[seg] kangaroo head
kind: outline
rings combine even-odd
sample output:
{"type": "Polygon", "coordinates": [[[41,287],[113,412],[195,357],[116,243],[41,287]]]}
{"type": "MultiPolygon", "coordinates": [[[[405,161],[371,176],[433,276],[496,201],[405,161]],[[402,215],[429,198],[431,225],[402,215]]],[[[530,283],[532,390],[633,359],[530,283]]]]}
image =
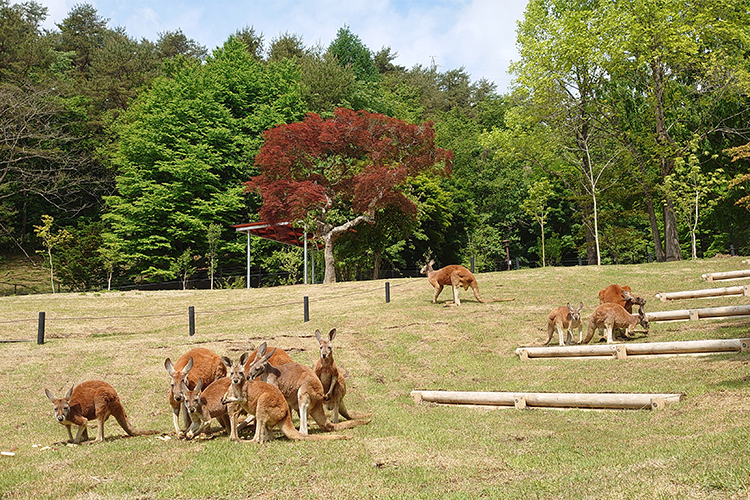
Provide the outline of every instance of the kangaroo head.
{"type": "Polygon", "coordinates": [[[223,357],[222,359],[229,372],[227,372],[232,384],[236,386],[241,385],[245,379],[245,365],[250,354],[246,352],[241,355],[239,362],[233,363],[227,357],[223,357]]]}
{"type": "Polygon", "coordinates": [[[328,335],[328,339],[324,339],[321,335],[320,331],[318,330],[315,331],[315,336],[319,343],[320,355],[321,359],[326,359],[332,355],[333,349],[332,342],[336,335],[336,330],[335,328],[330,331],[328,335]]]}
{"type": "Polygon", "coordinates": [[[434,264],[434,260],[432,258],[428,263],[423,266],[420,272],[422,274],[427,274],[431,271],[433,271],[432,265],[434,264]]]}
{"type": "Polygon", "coordinates": [[[185,386],[189,387],[188,374],[193,365],[193,359],[191,356],[189,360],[182,370],[177,371],[169,357],[165,361],[165,367],[171,379],[170,382],[174,400],[180,403],[184,397],[181,385],[184,381],[185,386]]]}
{"type": "Polygon", "coordinates": [[[271,357],[275,353],[275,349],[266,354],[267,346],[265,342],[258,348],[255,358],[248,368],[245,373],[247,380],[252,380],[258,377],[266,370],[268,362],[271,357]]]}
{"type": "Polygon", "coordinates": [[[198,382],[193,390],[189,390],[185,382],[183,380],[181,383],[181,389],[183,394],[185,407],[188,413],[193,413],[199,410],[200,406],[201,406],[200,397],[202,386],[202,378],[199,378],[198,382]]]}
{"type": "Polygon", "coordinates": [[[73,388],[72,386],[64,398],[55,398],[53,394],[49,390],[45,388],[45,392],[48,398],[53,404],[54,408],[53,410],[55,418],[60,422],[65,421],[70,411],[70,406],[69,402],[72,394],[73,388]]]}
{"type": "Polygon", "coordinates": [[[649,322],[647,319],[642,305],[640,305],[639,310],[639,323],[644,329],[649,330],[649,322]]]}
{"type": "Polygon", "coordinates": [[[571,303],[567,303],[567,307],[571,315],[572,321],[576,322],[580,320],[580,314],[583,306],[582,301],[577,308],[573,308],[570,304],[571,303]]]}

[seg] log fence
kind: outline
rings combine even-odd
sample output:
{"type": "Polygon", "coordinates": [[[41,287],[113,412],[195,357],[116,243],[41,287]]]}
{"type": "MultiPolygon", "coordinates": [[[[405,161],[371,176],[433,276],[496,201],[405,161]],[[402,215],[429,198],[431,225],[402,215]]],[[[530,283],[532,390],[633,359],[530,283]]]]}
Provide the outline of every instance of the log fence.
{"type": "Polygon", "coordinates": [[[649,356],[704,355],[726,353],[750,352],[750,338],[743,338],[739,339],[726,339],[662,342],[592,345],[586,345],[535,347],[518,347],[515,352],[521,360],[548,358],[589,358],[626,359],[630,357],[649,356]]]}

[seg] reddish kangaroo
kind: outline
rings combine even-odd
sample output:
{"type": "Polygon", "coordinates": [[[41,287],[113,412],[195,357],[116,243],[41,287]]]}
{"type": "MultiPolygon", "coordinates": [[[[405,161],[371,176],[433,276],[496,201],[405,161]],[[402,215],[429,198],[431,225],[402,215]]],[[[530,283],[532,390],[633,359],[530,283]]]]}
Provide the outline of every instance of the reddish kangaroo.
{"type": "Polygon", "coordinates": [[[640,297],[634,296],[633,297],[631,287],[627,286],[621,286],[616,284],[612,284],[599,291],[599,296],[600,304],[607,303],[617,303],[631,313],[633,305],[645,306],[646,301],[640,297]]]}
{"type": "MultiPolygon", "coordinates": [[[[331,423],[326,416],[323,406],[324,396],[322,384],[312,369],[299,363],[289,363],[275,367],[267,363],[253,362],[247,373],[247,379],[259,378],[278,387],[285,398],[290,408],[295,410],[300,416],[300,433],[308,435],[308,415],[312,417],[321,429],[327,432],[336,431],[370,423],[370,420],[349,420],[345,422],[331,423]]],[[[265,356],[266,347],[263,343],[258,349],[258,356],[265,356]]]]}
{"type": "Polygon", "coordinates": [[[548,317],[547,329],[548,337],[544,345],[548,345],[552,339],[555,332],[557,332],[559,340],[559,345],[570,344],[574,343],[572,331],[577,328],[579,335],[579,344],[582,340],[582,323],[580,314],[583,306],[582,301],[577,308],[573,308],[568,302],[566,306],[561,306],[556,308],[551,311],[548,317]]]}
{"type": "Polygon", "coordinates": [[[343,399],[346,393],[346,387],[345,378],[339,369],[333,358],[333,347],[332,343],[336,335],[336,330],[334,327],[329,333],[327,339],[323,338],[319,330],[314,331],[319,344],[320,356],[316,363],[314,371],[321,382],[323,387],[325,405],[328,410],[332,410],[331,420],[335,424],[339,422],[339,414],[350,421],[356,418],[364,418],[370,415],[358,415],[352,417],[344,404],[343,399]]]}
{"type": "Polygon", "coordinates": [[[87,422],[96,418],[98,427],[96,442],[104,442],[104,424],[111,414],[129,436],[155,434],[157,431],[141,431],[134,429],[131,425],[115,389],[106,382],[98,380],[91,380],[72,387],[63,398],[57,398],[46,388],[45,393],[54,406],[54,414],[57,420],[66,427],[69,437],[69,441],[79,445],[82,439],[88,441],[87,422]],[[77,425],[78,429],[75,440],[72,435],[71,425],[77,425]]]}
{"type": "Polygon", "coordinates": [[[601,335],[603,330],[606,330],[607,343],[614,343],[613,331],[620,328],[625,329],[626,336],[632,332],[636,325],[640,325],[648,331],[649,323],[645,316],[643,307],[639,307],[639,315],[635,316],[630,313],[624,308],[618,304],[612,303],[605,303],[598,306],[592,315],[589,322],[587,335],[581,342],[585,344],[589,342],[597,329],[601,335]]]}
{"type": "MultiPolygon", "coordinates": [[[[246,377],[243,370],[242,375],[243,382],[235,384],[234,375],[236,371],[240,371],[245,363],[247,354],[244,353],[239,363],[232,363],[232,383],[223,401],[227,403],[236,403],[250,415],[254,415],[256,422],[255,435],[251,441],[261,444],[274,439],[273,427],[278,427],[287,438],[294,440],[326,440],[349,439],[349,436],[333,434],[321,435],[310,435],[299,433],[292,423],[290,409],[283,394],[276,386],[250,377],[246,377]]],[[[258,368],[261,372],[268,363],[269,358],[273,355],[273,351],[255,360],[250,369],[258,368]]]]}
{"type": "Polygon", "coordinates": [[[434,260],[430,260],[421,270],[421,274],[426,274],[430,283],[435,289],[435,291],[432,303],[436,303],[438,297],[442,291],[444,286],[448,285],[452,286],[453,292],[453,305],[460,307],[459,288],[462,287],[466,290],[471,287],[477,301],[484,302],[479,293],[477,281],[472,273],[464,267],[459,265],[449,265],[437,270],[433,269],[434,260]]]}
{"type": "Polygon", "coordinates": [[[229,411],[228,407],[221,401],[231,384],[230,378],[223,377],[216,380],[203,389],[203,380],[200,378],[194,389],[188,389],[184,381],[181,383],[185,409],[191,420],[191,424],[186,433],[187,438],[191,439],[209,427],[212,419],[217,419],[223,428],[230,434],[231,429],[229,411]]]}
{"type": "MultiPolygon", "coordinates": [[[[293,362],[292,358],[283,350],[284,349],[268,346],[267,349],[268,352],[273,352],[274,354],[269,358],[268,362],[273,366],[277,366],[293,362]]],[[[257,349],[249,355],[245,364],[245,369],[247,369],[257,356],[258,351],[257,349]]]]}
{"type": "MultiPolygon", "coordinates": [[[[168,357],[165,361],[165,367],[170,377],[169,402],[172,408],[175,432],[179,434],[182,430],[179,423],[179,417],[184,397],[181,386],[183,380],[188,389],[194,389],[199,379],[202,379],[204,384],[208,385],[215,380],[226,376],[226,369],[220,357],[208,349],[204,348],[194,348],[179,357],[174,364],[168,357]]],[[[183,416],[184,428],[188,428],[190,424],[190,419],[186,411],[183,416]]]]}

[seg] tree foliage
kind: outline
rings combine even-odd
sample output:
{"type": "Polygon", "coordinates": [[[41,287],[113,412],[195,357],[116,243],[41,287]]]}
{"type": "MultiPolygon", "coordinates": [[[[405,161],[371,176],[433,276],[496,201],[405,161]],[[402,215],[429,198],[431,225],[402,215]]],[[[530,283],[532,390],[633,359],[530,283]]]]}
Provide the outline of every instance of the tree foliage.
{"type": "Polygon", "coordinates": [[[333,247],[336,240],[347,231],[362,222],[371,222],[376,210],[388,206],[396,207],[407,216],[416,217],[416,206],[406,195],[404,188],[408,179],[427,171],[450,168],[451,156],[449,152],[435,146],[432,124],[414,125],[379,114],[337,109],[333,118],[326,120],[315,114],[309,114],[304,121],[277,127],[265,132],[265,142],[255,161],[261,173],[246,184],[248,190],[258,190],[264,202],[260,212],[262,219],[270,222],[308,220],[314,221],[318,236],[324,241],[326,250],[326,269],[325,282],[335,282],[333,247]]]}

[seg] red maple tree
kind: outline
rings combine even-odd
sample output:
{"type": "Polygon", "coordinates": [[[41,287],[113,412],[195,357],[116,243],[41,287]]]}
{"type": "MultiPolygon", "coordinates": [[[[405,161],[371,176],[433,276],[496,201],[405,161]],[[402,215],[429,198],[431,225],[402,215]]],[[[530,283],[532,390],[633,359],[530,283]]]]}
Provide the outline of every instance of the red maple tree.
{"type": "Polygon", "coordinates": [[[433,123],[413,124],[380,114],[338,108],[332,118],[324,120],[319,115],[311,113],[301,122],[278,126],[265,132],[265,142],[254,161],[261,174],[245,183],[246,191],[259,191],[263,201],[259,216],[268,223],[314,219],[316,236],[323,240],[325,251],[325,283],[335,282],[334,244],[338,237],[361,222],[371,221],[375,211],[386,206],[396,206],[408,216],[416,217],[417,207],[404,193],[407,179],[428,172],[449,173],[452,163],[452,152],[435,146],[433,123]]]}

